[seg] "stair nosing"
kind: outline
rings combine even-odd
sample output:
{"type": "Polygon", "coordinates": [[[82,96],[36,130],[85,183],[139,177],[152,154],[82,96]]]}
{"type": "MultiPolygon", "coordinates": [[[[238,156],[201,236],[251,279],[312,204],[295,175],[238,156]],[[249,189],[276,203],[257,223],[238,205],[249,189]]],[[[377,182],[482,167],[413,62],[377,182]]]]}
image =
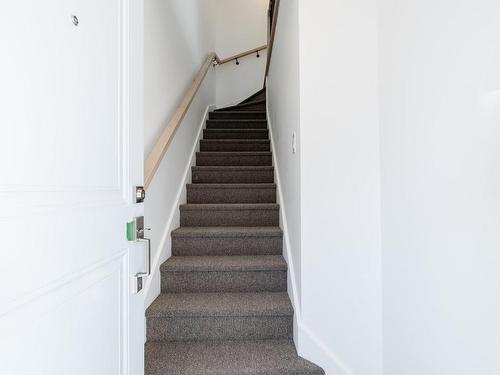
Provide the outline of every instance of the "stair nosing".
{"type": "Polygon", "coordinates": [[[223,113],[240,114],[247,114],[254,113],[263,114],[267,114],[267,112],[265,111],[213,111],[212,113],[223,113]]]}
{"type": "MultiPolygon", "coordinates": [[[[225,118],[227,119],[209,119],[205,121],[210,122],[223,122],[221,123],[230,122],[267,122],[267,119],[229,119],[225,118]]],[[[227,112],[226,112],[224,113],[229,113],[227,112]]]]}
{"type": "Polygon", "coordinates": [[[205,169],[209,169],[211,168],[216,170],[231,169],[239,170],[248,169],[248,170],[255,169],[274,169],[274,166],[192,166],[192,169],[198,169],[202,168],[205,169]]]}
{"type": "Polygon", "coordinates": [[[216,156],[214,155],[219,155],[223,156],[225,155],[230,156],[234,155],[235,156],[241,155],[242,156],[267,156],[272,155],[272,152],[268,151],[199,151],[195,153],[198,155],[207,155],[205,154],[216,156]]]}
{"type": "Polygon", "coordinates": [[[277,226],[275,227],[224,227],[210,226],[208,227],[180,227],[171,232],[171,237],[188,238],[232,238],[255,237],[283,237],[283,232],[281,228],[277,226]],[[209,232],[211,228],[214,232],[209,232]],[[241,230],[245,228],[245,231],[241,230]]]}
{"type": "Polygon", "coordinates": [[[254,128],[236,129],[216,128],[211,128],[209,129],[204,129],[204,131],[211,132],[220,132],[220,131],[236,133],[234,132],[268,132],[268,129],[260,128],[254,128]]]}
{"type": "Polygon", "coordinates": [[[216,210],[220,211],[237,210],[279,210],[279,203],[186,203],[179,206],[181,211],[184,210],[216,210]]]}
{"type": "Polygon", "coordinates": [[[210,139],[202,139],[201,142],[216,143],[214,142],[233,143],[270,143],[270,139],[250,139],[246,138],[236,139],[232,139],[222,138],[220,139],[214,138],[210,139]]]}
{"type": "Polygon", "coordinates": [[[277,185],[274,183],[235,183],[237,184],[231,183],[198,183],[200,184],[195,183],[191,183],[186,185],[188,189],[276,189],[277,185]]]}
{"type": "Polygon", "coordinates": [[[172,256],[166,261],[160,265],[160,272],[203,273],[209,272],[216,273],[254,272],[287,272],[288,267],[286,261],[282,255],[226,255],[224,256],[172,256]],[[224,264],[224,260],[240,261],[245,260],[263,260],[267,258],[275,263],[271,265],[267,264],[254,264],[239,266],[234,263],[229,266],[224,264]],[[172,264],[177,260],[183,260],[200,261],[199,265],[186,265],[172,264]],[[207,265],[201,264],[210,258],[214,263],[207,265]]]}

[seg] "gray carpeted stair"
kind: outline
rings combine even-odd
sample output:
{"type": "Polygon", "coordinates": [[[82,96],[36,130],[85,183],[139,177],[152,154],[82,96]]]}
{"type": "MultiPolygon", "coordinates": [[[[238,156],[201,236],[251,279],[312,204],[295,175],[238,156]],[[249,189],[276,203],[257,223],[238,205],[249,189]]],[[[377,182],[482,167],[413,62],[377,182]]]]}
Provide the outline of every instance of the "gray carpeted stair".
{"type": "Polygon", "coordinates": [[[248,120],[250,119],[245,120],[227,119],[221,119],[217,120],[207,120],[206,125],[206,129],[267,129],[267,120],[248,120]]]}
{"type": "Polygon", "coordinates": [[[270,152],[196,152],[196,164],[200,166],[272,166],[272,156],[270,152]]]}
{"type": "Polygon", "coordinates": [[[239,140],[230,140],[232,139],[220,140],[215,139],[211,140],[200,140],[200,152],[235,152],[239,151],[243,152],[256,151],[270,151],[270,141],[268,140],[253,139],[239,140]]]}
{"type": "Polygon", "coordinates": [[[177,256],[230,255],[282,255],[283,234],[280,228],[276,227],[182,227],[172,231],[172,255],[177,256]]]}
{"type": "Polygon", "coordinates": [[[148,342],[145,349],[146,375],[279,375],[324,375],[323,370],[298,356],[292,340],[222,340],[218,341],[206,341],[148,342]]]}
{"type": "Polygon", "coordinates": [[[161,294],[147,310],[147,341],[145,349],[145,375],[324,375],[323,370],[298,356],[293,343],[293,309],[287,293],[287,265],[283,255],[283,234],[279,226],[279,210],[266,117],[265,90],[260,91],[236,106],[210,112],[200,149],[196,156],[196,166],[192,166],[192,183],[187,185],[186,203],[180,206],[180,227],[172,232],[172,256],[160,266],[161,294]]]}
{"type": "Polygon", "coordinates": [[[221,203],[272,203],[276,202],[276,184],[189,184],[187,187],[187,204],[206,203],[214,204],[221,203]]]}
{"type": "Polygon", "coordinates": [[[286,263],[282,256],[274,255],[254,255],[250,256],[196,256],[188,257],[174,256],[161,265],[161,289],[165,292],[271,292],[285,291],[287,283],[287,268],[286,263]]]}
{"type": "Polygon", "coordinates": [[[293,310],[286,292],[273,293],[261,292],[259,293],[179,293],[163,294],[151,305],[146,314],[148,319],[147,336],[148,340],[198,340],[267,339],[286,339],[292,338],[293,321],[293,310]]]}
{"type": "Polygon", "coordinates": [[[181,226],[199,227],[214,226],[279,226],[279,207],[277,204],[267,203],[243,204],[186,204],[180,206],[180,220],[181,226]]]}
{"type": "Polygon", "coordinates": [[[268,129],[206,129],[203,131],[205,139],[268,139],[268,129]]]}
{"type": "Polygon", "coordinates": [[[265,111],[266,109],[266,100],[264,99],[256,99],[254,100],[232,106],[216,110],[215,112],[248,111],[265,111]]]}
{"type": "Polygon", "coordinates": [[[200,167],[196,166],[192,168],[192,177],[193,183],[228,183],[232,184],[239,183],[274,183],[274,168],[272,167],[261,166],[239,167],[222,167],[220,166],[216,167],[210,166],[200,167]]]}
{"type": "Polygon", "coordinates": [[[218,119],[240,119],[238,120],[249,119],[255,120],[264,119],[264,121],[267,117],[266,111],[214,111],[209,113],[209,120],[218,119]]]}
{"type": "Polygon", "coordinates": [[[266,89],[264,88],[257,92],[241,102],[240,104],[244,104],[250,102],[260,100],[266,100],[266,89]]]}

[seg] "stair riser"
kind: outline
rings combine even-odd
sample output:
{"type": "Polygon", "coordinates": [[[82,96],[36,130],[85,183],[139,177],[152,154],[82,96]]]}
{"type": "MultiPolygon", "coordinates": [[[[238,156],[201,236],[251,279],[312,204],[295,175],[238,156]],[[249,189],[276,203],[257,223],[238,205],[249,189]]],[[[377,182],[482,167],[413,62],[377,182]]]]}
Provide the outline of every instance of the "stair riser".
{"type": "Polygon", "coordinates": [[[250,121],[246,122],[240,121],[228,121],[208,120],[206,128],[209,129],[267,129],[267,121],[250,121]]]}
{"type": "Polygon", "coordinates": [[[210,238],[172,237],[172,254],[175,256],[227,256],[250,255],[281,255],[283,252],[282,248],[283,240],[281,236],[279,237],[222,237],[210,238]]]}
{"type": "Polygon", "coordinates": [[[204,132],[204,139],[267,139],[269,138],[267,130],[263,130],[255,131],[251,132],[243,130],[239,131],[230,131],[220,130],[206,129],[202,132],[204,132]]]}
{"type": "Polygon", "coordinates": [[[210,112],[209,114],[209,118],[210,120],[223,119],[266,119],[266,113],[264,112],[257,112],[259,113],[252,112],[246,113],[230,112],[226,112],[220,111],[222,112],[210,112]]]}
{"type": "Polygon", "coordinates": [[[235,210],[228,209],[224,210],[209,210],[193,209],[185,210],[181,209],[180,219],[181,223],[181,226],[200,227],[219,226],[249,226],[253,227],[260,226],[279,226],[279,209],[251,209],[247,210],[243,209],[235,210]]]}
{"type": "Polygon", "coordinates": [[[200,151],[203,152],[270,152],[270,142],[243,142],[233,141],[235,142],[227,141],[206,141],[202,140],[200,144],[200,151]]]}
{"type": "Polygon", "coordinates": [[[233,317],[182,317],[152,318],[147,318],[147,340],[158,341],[212,340],[252,340],[275,339],[288,339],[292,338],[293,321],[292,316],[273,316],[251,317],[233,317]]]}
{"type": "Polygon", "coordinates": [[[272,166],[272,158],[271,154],[258,154],[254,155],[248,154],[236,154],[230,155],[224,154],[202,153],[196,153],[196,162],[197,166],[272,166]]]}
{"type": "Polygon", "coordinates": [[[274,171],[271,169],[266,169],[264,170],[254,170],[226,171],[222,170],[218,171],[209,171],[193,170],[192,175],[192,181],[195,183],[274,183],[274,171]]]}
{"type": "Polygon", "coordinates": [[[208,204],[225,203],[276,203],[276,187],[268,188],[248,188],[250,189],[242,188],[231,189],[209,188],[196,188],[196,186],[188,186],[187,191],[187,203],[199,204],[204,203],[208,204]]]}
{"type": "Polygon", "coordinates": [[[165,293],[179,293],[183,292],[188,293],[199,292],[203,293],[216,292],[279,292],[286,291],[287,285],[287,271],[216,271],[206,272],[202,271],[198,272],[169,272],[161,272],[161,290],[165,293]]]}

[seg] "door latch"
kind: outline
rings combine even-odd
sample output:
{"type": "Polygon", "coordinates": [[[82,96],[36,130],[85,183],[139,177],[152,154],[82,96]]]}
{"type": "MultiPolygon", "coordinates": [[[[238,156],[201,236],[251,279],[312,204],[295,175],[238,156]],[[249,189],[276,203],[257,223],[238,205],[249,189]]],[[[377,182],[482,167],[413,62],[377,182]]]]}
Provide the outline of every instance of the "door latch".
{"type": "Polygon", "coordinates": [[[146,243],[147,248],[146,267],[146,271],[138,273],[134,275],[134,293],[138,293],[142,290],[143,284],[143,278],[147,277],[151,275],[151,240],[145,237],[145,231],[151,230],[149,228],[145,228],[144,223],[144,218],[143,216],[137,217],[131,222],[127,223],[127,239],[130,241],[142,242],[146,243]]]}

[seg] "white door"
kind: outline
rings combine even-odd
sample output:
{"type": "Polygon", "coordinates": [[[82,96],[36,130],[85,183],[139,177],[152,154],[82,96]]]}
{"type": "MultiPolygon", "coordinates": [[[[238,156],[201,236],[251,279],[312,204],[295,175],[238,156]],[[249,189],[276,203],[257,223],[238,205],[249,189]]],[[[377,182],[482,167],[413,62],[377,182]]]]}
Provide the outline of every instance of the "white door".
{"type": "Polygon", "coordinates": [[[110,375],[143,373],[144,312],[142,295],[132,293],[132,275],[144,270],[145,244],[126,241],[126,222],[143,214],[143,206],[133,202],[133,187],[143,182],[142,73],[142,0],[11,0],[0,4],[0,351],[0,375],[110,375]]]}

